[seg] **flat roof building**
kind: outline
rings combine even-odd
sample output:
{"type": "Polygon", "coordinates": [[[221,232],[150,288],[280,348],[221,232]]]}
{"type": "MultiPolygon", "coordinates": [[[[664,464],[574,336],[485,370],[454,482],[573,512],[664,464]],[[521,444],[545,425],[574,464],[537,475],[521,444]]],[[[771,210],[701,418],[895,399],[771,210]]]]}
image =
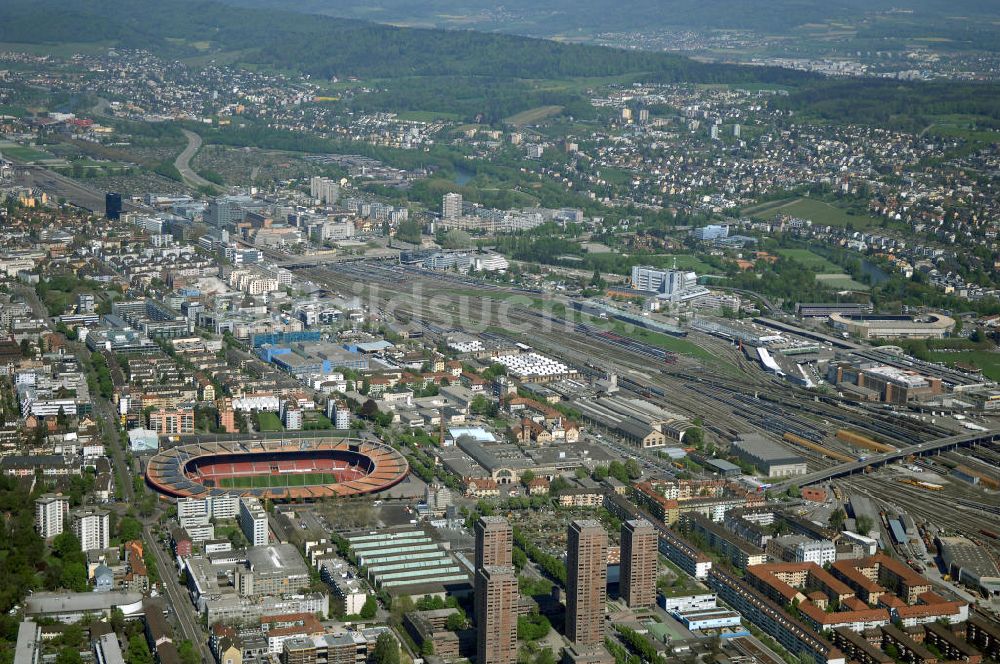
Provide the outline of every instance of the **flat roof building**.
{"type": "Polygon", "coordinates": [[[568,528],[567,572],[566,637],[577,646],[594,646],[604,642],[604,618],[606,599],[608,538],[603,526],[597,520],[574,520],[568,528]]]}
{"type": "Polygon", "coordinates": [[[803,475],[808,471],[805,459],[789,450],[783,446],[759,434],[742,434],[739,438],[731,443],[731,452],[740,459],[755,466],[762,474],[768,477],[777,477],[803,475]]]}
{"type": "Polygon", "coordinates": [[[497,516],[481,516],[475,525],[475,567],[476,571],[487,565],[500,566],[512,564],[512,554],[513,536],[512,529],[507,519],[497,516]]]}
{"type": "Polygon", "coordinates": [[[517,661],[517,624],[518,580],[513,567],[509,565],[487,565],[477,569],[475,591],[475,608],[477,628],[477,664],[512,664],[517,661]]]}
{"type": "Polygon", "coordinates": [[[60,534],[64,531],[66,518],[69,510],[69,498],[60,494],[44,494],[35,500],[35,526],[37,531],[42,538],[48,539],[60,534]]]}
{"type": "Polygon", "coordinates": [[[621,528],[621,543],[620,592],[622,600],[631,608],[646,608],[652,606],[656,599],[656,586],[658,567],[657,534],[651,523],[644,519],[636,519],[623,522],[621,528]]]}

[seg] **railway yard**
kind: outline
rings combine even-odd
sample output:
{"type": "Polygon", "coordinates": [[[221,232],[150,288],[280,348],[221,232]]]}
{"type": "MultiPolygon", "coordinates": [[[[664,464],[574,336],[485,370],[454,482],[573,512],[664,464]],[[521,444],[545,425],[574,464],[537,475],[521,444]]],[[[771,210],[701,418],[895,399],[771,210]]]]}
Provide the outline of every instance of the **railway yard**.
{"type": "MultiPolygon", "coordinates": [[[[823,519],[840,507],[853,519],[852,500],[865,500],[884,546],[919,569],[938,570],[938,583],[948,583],[948,570],[940,556],[935,557],[935,537],[958,534],[983,547],[994,562],[1000,561],[1000,503],[995,482],[1000,466],[1000,449],[989,435],[999,425],[989,417],[961,421],[945,415],[859,403],[830,391],[817,394],[767,372],[733,341],[690,329],[681,346],[666,338],[633,334],[615,321],[583,313],[568,297],[483,283],[465,276],[370,261],[297,269],[296,274],[321,286],[359,298],[384,319],[419,325],[427,336],[475,335],[494,347],[524,345],[573,367],[582,377],[597,381],[614,372],[621,392],[703,423],[706,442],[722,452],[739,435],[764,434],[804,460],[811,474],[857,465],[857,472],[820,482],[829,496],[823,504],[804,507],[807,514],[812,508],[823,519]],[[948,449],[926,456],[907,456],[907,448],[969,433],[969,429],[986,431],[986,444],[948,449]],[[916,528],[913,541],[899,542],[889,522],[894,519],[916,528]],[[868,459],[875,461],[888,454],[899,463],[866,465],[868,459]]],[[[647,470],[668,477],[693,467],[667,463],[655,451],[623,446],[614,448],[643,459],[647,470]]],[[[794,478],[775,485],[779,491],[794,486],[794,478]]]]}

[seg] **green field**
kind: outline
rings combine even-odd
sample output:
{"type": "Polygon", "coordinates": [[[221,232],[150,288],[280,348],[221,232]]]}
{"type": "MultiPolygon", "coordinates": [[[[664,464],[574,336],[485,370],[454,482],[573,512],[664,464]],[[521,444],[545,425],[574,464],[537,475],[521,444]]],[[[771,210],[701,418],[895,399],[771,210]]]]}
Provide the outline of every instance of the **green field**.
{"type": "Polygon", "coordinates": [[[840,268],[825,258],[815,253],[808,249],[790,248],[781,248],[776,250],[779,255],[799,262],[803,264],[807,267],[819,273],[835,273],[842,272],[840,268]]]}
{"type": "Polygon", "coordinates": [[[777,201],[749,207],[744,209],[743,213],[760,219],[770,219],[778,215],[782,214],[809,220],[818,225],[845,226],[850,225],[858,229],[879,225],[881,221],[867,215],[852,215],[846,210],[822,201],[808,198],[799,198],[789,201],[777,201]]]}
{"type": "Polygon", "coordinates": [[[268,412],[262,412],[258,414],[259,427],[262,432],[272,432],[283,431],[284,428],[277,414],[268,412]]]}
{"type": "Polygon", "coordinates": [[[550,105],[533,108],[518,113],[503,120],[507,123],[518,127],[535,123],[548,117],[555,116],[562,112],[563,106],[550,105]]]}
{"type": "Polygon", "coordinates": [[[0,42],[0,51],[11,51],[43,56],[47,55],[59,58],[68,58],[77,54],[104,55],[110,47],[115,46],[114,42],[106,41],[96,41],[92,42],[78,42],[56,43],[51,42],[39,43],[0,42]]]}
{"type": "Polygon", "coordinates": [[[815,279],[819,282],[830,288],[842,290],[853,290],[868,291],[870,287],[865,284],[857,281],[842,272],[837,273],[817,274],[815,279]]]}
{"type": "Polygon", "coordinates": [[[329,473],[298,473],[296,474],[262,475],[220,479],[218,483],[221,488],[234,489],[277,488],[311,486],[337,483],[337,477],[329,473]]]}
{"type": "Polygon", "coordinates": [[[930,351],[930,361],[939,362],[949,365],[960,363],[964,365],[970,365],[980,369],[985,377],[995,381],[1000,381],[1000,353],[980,350],[950,352],[930,351]]]}
{"type": "Polygon", "coordinates": [[[314,412],[312,413],[306,413],[303,418],[303,430],[324,430],[331,429],[333,426],[331,421],[322,413],[314,412]]]}
{"type": "Polygon", "coordinates": [[[0,143],[0,153],[5,157],[16,161],[27,162],[50,159],[54,159],[55,156],[46,151],[31,147],[27,147],[6,141],[0,143]]]}
{"type": "Polygon", "coordinates": [[[689,254],[666,254],[654,256],[650,263],[657,267],[670,268],[675,264],[678,269],[695,271],[701,274],[711,273],[715,268],[699,259],[697,256],[689,254]]]}
{"type": "Polygon", "coordinates": [[[687,339],[663,334],[642,328],[628,326],[617,322],[614,326],[614,331],[627,337],[673,352],[695,358],[708,366],[712,366],[729,373],[738,374],[738,369],[731,363],[720,358],[708,350],[687,339]]]}
{"type": "Polygon", "coordinates": [[[775,251],[782,256],[799,262],[817,272],[815,280],[830,288],[842,290],[854,290],[869,291],[868,286],[853,279],[837,265],[808,249],[800,248],[780,248],[775,251]]]}
{"type": "Polygon", "coordinates": [[[397,119],[405,121],[432,122],[440,120],[447,121],[456,121],[461,119],[460,115],[456,113],[452,113],[437,111],[402,111],[397,114],[397,119]]]}

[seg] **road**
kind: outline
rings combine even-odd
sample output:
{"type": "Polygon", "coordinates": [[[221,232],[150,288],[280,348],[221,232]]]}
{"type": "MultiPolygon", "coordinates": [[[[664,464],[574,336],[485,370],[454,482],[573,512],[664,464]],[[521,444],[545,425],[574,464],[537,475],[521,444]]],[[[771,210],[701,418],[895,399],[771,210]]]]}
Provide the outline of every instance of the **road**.
{"type": "Polygon", "coordinates": [[[187,145],[181,153],[175,158],[174,164],[180,173],[186,184],[195,187],[207,187],[215,189],[216,185],[197,174],[190,166],[190,161],[200,148],[202,144],[202,138],[196,133],[186,129],[181,129],[188,142],[187,145]]]}
{"type": "Polygon", "coordinates": [[[784,491],[792,485],[803,486],[825,482],[831,479],[850,475],[861,472],[870,467],[879,467],[899,460],[911,455],[920,456],[951,448],[964,446],[995,443],[1000,436],[1000,431],[989,430],[987,431],[946,437],[903,448],[890,453],[883,453],[867,456],[858,461],[845,463],[805,475],[797,476],[774,486],[776,491],[784,491]]]}
{"type": "MultiPolygon", "coordinates": [[[[156,520],[139,515],[143,525],[145,546],[154,553],[163,587],[179,621],[183,637],[193,643],[203,661],[212,661],[212,656],[206,644],[206,638],[198,623],[193,607],[187,597],[187,591],[180,586],[176,572],[176,567],[163,550],[151,529],[151,524],[156,520]]],[[[119,438],[117,423],[117,414],[111,402],[98,394],[90,394],[94,413],[107,448],[110,453],[116,476],[120,481],[125,504],[135,507],[138,505],[135,494],[133,468],[127,463],[119,438]]],[[[34,290],[19,286],[15,291],[24,297],[36,316],[54,324],[45,307],[34,290]]],[[[67,345],[82,363],[90,352],[83,343],[67,341],[67,345]]]]}
{"type": "Polygon", "coordinates": [[[161,577],[162,585],[178,619],[184,637],[193,643],[203,662],[213,661],[213,657],[206,644],[206,640],[201,629],[193,607],[189,599],[187,590],[181,587],[175,572],[176,568],[172,560],[166,555],[152,531],[148,522],[145,522],[143,529],[147,544],[153,552],[161,577]]]}

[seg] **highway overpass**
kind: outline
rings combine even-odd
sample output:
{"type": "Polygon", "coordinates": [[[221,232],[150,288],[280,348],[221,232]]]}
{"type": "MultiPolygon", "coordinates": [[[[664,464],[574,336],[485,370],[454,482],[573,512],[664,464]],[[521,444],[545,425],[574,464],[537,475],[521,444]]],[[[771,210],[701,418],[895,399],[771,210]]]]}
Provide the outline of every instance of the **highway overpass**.
{"type": "Polygon", "coordinates": [[[890,453],[883,453],[862,457],[862,460],[840,464],[823,470],[788,479],[774,486],[775,490],[782,491],[793,485],[804,486],[820,483],[839,477],[847,476],[864,471],[868,468],[877,468],[897,461],[912,455],[921,456],[960,447],[973,446],[997,443],[1000,439],[1000,429],[941,438],[900,449],[890,453]]]}

